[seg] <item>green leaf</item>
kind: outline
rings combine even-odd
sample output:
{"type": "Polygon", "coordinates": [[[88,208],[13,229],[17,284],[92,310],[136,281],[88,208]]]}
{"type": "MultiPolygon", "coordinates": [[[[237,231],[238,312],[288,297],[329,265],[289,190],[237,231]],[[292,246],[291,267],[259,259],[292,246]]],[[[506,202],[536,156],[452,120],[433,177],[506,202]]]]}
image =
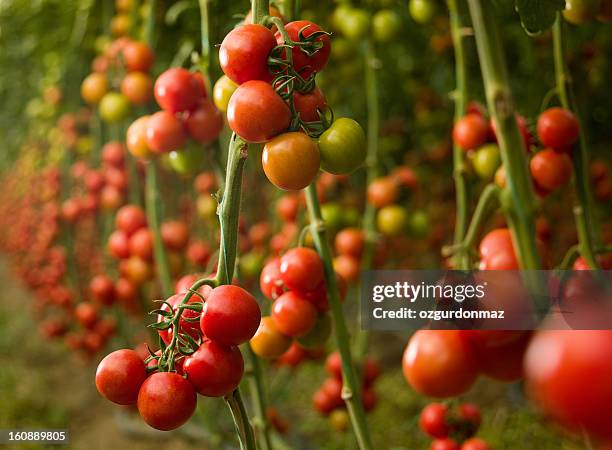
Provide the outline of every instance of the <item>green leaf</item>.
{"type": "Polygon", "coordinates": [[[521,24],[528,35],[537,35],[542,33],[552,26],[555,20],[557,12],[563,10],[565,6],[565,0],[515,0],[515,8],[521,19],[521,24]]]}

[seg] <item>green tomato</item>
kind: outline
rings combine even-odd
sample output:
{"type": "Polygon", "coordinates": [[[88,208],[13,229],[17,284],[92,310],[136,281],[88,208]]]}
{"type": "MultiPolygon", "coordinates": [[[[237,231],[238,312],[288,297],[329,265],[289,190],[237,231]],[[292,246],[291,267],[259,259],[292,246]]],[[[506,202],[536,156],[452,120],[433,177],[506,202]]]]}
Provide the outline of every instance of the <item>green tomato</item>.
{"type": "Polygon", "coordinates": [[[343,20],[340,25],[340,31],[348,38],[352,40],[358,40],[364,38],[368,33],[370,25],[370,15],[365,10],[354,8],[350,8],[343,16],[343,20]]]}
{"type": "Polygon", "coordinates": [[[357,208],[351,207],[353,208],[345,208],[344,210],[343,225],[349,227],[355,227],[359,225],[361,218],[361,214],[357,208]]]}
{"type": "Polygon", "coordinates": [[[215,83],[213,89],[213,100],[215,105],[219,110],[223,112],[227,112],[228,105],[231,97],[235,90],[237,89],[238,85],[228,77],[226,75],[222,75],[215,83]]]}
{"type": "Polygon", "coordinates": [[[400,16],[394,10],[384,9],[379,11],[374,15],[372,23],[373,33],[374,39],[379,42],[384,43],[392,41],[397,36],[401,29],[402,24],[400,16]]]}
{"type": "Polygon", "coordinates": [[[330,315],[328,314],[324,314],[319,316],[312,330],[304,336],[297,338],[297,342],[303,347],[310,349],[314,349],[322,347],[328,340],[331,334],[332,329],[330,315]]]}
{"type": "Polygon", "coordinates": [[[252,251],[242,255],[239,259],[239,264],[240,272],[241,276],[248,280],[256,279],[259,275],[263,267],[264,260],[264,256],[261,252],[252,251]]]}
{"type": "Polygon", "coordinates": [[[212,196],[208,194],[200,194],[197,198],[196,203],[196,207],[198,214],[201,218],[205,220],[209,220],[215,218],[218,204],[216,200],[212,196]]]}
{"type": "Polygon", "coordinates": [[[409,0],[409,12],[411,16],[417,23],[424,24],[429,23],[432,19],[436,13],[437,8],[433,0],[409,0]]]}
{"type": "MultiPolygon", "coordinates": [[[[347,39],[342,37],[335,37],[332,41],[333,52],[332,55],[333,58],[338,61],[343,61],[348,60],[355,55],[356,51],[355,45],[347,39]]],[[[318,82],[319,86],[321,87],[320,83],[318,82]]]]}
{"type": "Polygon", "coordinates": [[[99,106],[99,112],[102,119],[107,122],[112,123],[116,123],[126,119],[129,114],[131,109],[129,100],[123,94],[115,92],[107,92],[101,100],[99,106]]]}
{"type": "Polygon", "coordinates": [[[333,11],[331,19],[332,25],[336,30],[342,30],[343,25],[347,16],[351,13],[352,7],[348,4],[341,4],[333,11]]]}
{"type": "Polygon", "coordinates": [[[86,135],[78,138],[76,142],[76,150],[78,154],[83,155],[89,154],[92,151],[93,147],[93,140],[90,135],[86,135]]]}
{"type": "Polygon", "coordinates": [[[490,143],[484,145],[477,149],[472,158],[472,165],[477,175],[482,179],[486,180],[491,179],[494,175],[501,162],[500,152],[499,148],[496,144],[490,143]]]}
{"type": "Polygon", "coordinates": [[[184,149],[182,150],[173,151],[169,153],[169,164],[172,169],[181,174],[186,174],[195,173],[200,170],[205,158],[205,149],[201,146],[191,143],[184,149]]]}
{"type": "Polygon", "coordinates": [[[330,231],[334,231],[340,229],[343,225],[343,211],[341,207],[338,203],[333,202],[329,202],[321,205],[321,211],[322,217],[326,225],[330,231]]]}
{"type": "Polygon", "coordinates": [[[389,205],[379,209],[376,220],[378,231],[384,235],[389,236],[395,236],[402,233],[405,230],[408,223],[408,213],[405,207],[398,205],[389,205]]]}
{"type": "Polygon", "coordinates": [[[319,148],[321,156],[321,166],[323,170],[335,174],[347,174],[352,172],[362,164],[366,156],[366,138],[365,133],[361,126],[355,121],[348,118],[341,118],[334,121],[332,125],[319,137],[319,148]]]}
{"type": "Polygon", "coordinates": [[[410,216],[408,226],[409,231],[412,236],[417,237],[423,237],[427,235],[429,231],[430,227],[429,219],[428,214],[422,210],[418,210],[413,212],[410,216]]]}
{"type": "Polygon", "coordinates": [[[595,19],[600,10],[601,4],[601,0],[566,0],[566,9],[562,11],[564,18],[570,23],[578,25],[589,23],[595,19]]]}

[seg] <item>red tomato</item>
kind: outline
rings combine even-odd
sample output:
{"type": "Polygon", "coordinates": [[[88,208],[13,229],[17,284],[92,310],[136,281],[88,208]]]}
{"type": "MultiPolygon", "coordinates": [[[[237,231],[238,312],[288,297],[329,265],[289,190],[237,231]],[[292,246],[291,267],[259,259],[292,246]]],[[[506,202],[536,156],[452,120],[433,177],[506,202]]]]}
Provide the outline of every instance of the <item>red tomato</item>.
{"type": "Polygon", "coordinates": [[[160,153],[165,153],[175,150],[179,150],[185,145],[187,138],[182,122],[171,113],[167,111],[159,111],[148,117],[146,128],[146,142],[148,147],[153,151],[160,153]]]}
{"type": "Polygon", "coordinates": [[[128,41],[123,48],[123,58],[129,72],[138,71],[147,72],[152,66],[154,62],[154,54],[151,48],[146,43],[134,41],[128,41]]]}
{"type": "Polygon", "coordinates": [[[268,299],[273,300],[282,295],[284,291],[281,278],[280,277],[280,258],[273,258],[263,268],[260,275],[260,290],[268,299]]]}
{"type": "Polygon", "coordinates": [[[346,228],[337,233],[334,242],[335,249],[339,254],[344,255],[351,256],[355,258],[360,258],[364,247],[364,238],[363,231],[358,228],[346,228]]]}
{"type": "Polygon", "coordinates": [[[272,306],[271,316],[279,331],[284,334],[291,337],[298,337],[306,335],[315,325],[317,318],[317,310],[308,300],[301,296],[295,291],[290,291],[285,293],[275,300],[272,306]]]}
{"type": "Polygon", "coordinates": [[[197,405],[196,393],[190,382],[177,373],[171,372],[157,372],[149,376],[142,385],[138,394],[137,406],[140,414],[144,421],[152,427],[160,430],[167,431],[181,427],[193,414],[197,405]]]}
{"type": "Polygon", "coordinates": [[[437,438],[445,438],[449,436],[450,430],[447,420],[448,409],[446,405],[439,403],[429,403],[421,412],[419,420],[419,425],[422,431],[432,437],[437,438]]]}
{"type": "Polygon", "coordinates": [[[170,250],[181,251],[187,246],[189,239],[189,228],[184,222],[177,220],[169,220],[162,223],[160,229],[161,238],[165,246],[170,250]]]}
{"type": "Polygon", "coordinates": [[[429,449],[430,450],[460,450],[460,446],[453,439],[447,438],[442,439],[437,439],[433,441],[429,449]]]}
{"type": "Polygon", "coordinates": [[[134,233],[129,239],[129,251],[130,255],[137,256],[144,260],[151,261],[153,260],[153,235],[150,229],[146,228],[141,228],[134,233]]]}
{"type": "Polygon", "coordinates": [[[121,93],[126,96],[131,103],[138,105],[143,105],[149,102],[151,98],[153,84],[149,76],[142,72],[131,72],[126,74],[121,83],[121,93]]]}
{"type": "Polygon", "coordinates": [[[170,68],[161,74],[157,79],[154,86],[154,91],[155,99],[162,109],[172,114],[189,110],[197,106],[199,102],[205,95],[205,91],[203,91],[201,80],[194,74],[183,68],[170,68]]]}
{"type": "Polygon", "coordinates": [[[125,146],[121,143],[116,141],[112,141],[107,143],[102,147],[101,152],[101,157],[103,164],[109,166],[118,168],[122,168],[125,163],[125,156],[126,150],[125,146]]]}
{"type": "MultiPolygon", "coordinates": [[[[193,319],[201,316],[198,312],[188,309],[184,309],[179,322],[179,332],[190,335],[196,342],[200,337],[201,330],[197,321],[188,321],[185,319],[193,319]]],[[[186,293],[180,293],[172,296],[165,300],[167,302],[161,305],[160,309],[164,311],[170,311],[171,309],[168,304],[172,306],[172,312],[176,314],[176,306],[181,303],[186,293]]],[[[170,343],[173,337],[173,326],[164,330],[158,330],[159,335],[166,344],[170,343]]],[[[202,303],[202,299],[194,294],[188,299],[188,304],[202,303]]],[[[157,320],[159,322],[163,321],[164,317],[162,315],[158,315],[157,320]]]]}
{"type": "Polygon", "coordinates": [[[210,397],[219,397],[227,395],[237,388],[241,381],[244,370],[244,363],[240,350],[236,347],[227,347],[220,345],[214,341],[205,341],[194,354],[185,359],[183,368],[189,380],[199,394],[210,397]]]}
{"type": "Polygon", "coordinates": [[[212,290],[207,299],[201,316],[200,325],[202,332],[210,339],[227,346],[239,345],[251,339],[257,330],[261,319],[261,313],[258,305],[254,297],[242,288],[232,285],[223,285],[212,290]]]}
{"type": "Polygon", "coordinates": [[[288,106],[269,84],[263,81],[252,80],[246,82],[237,88],[229,102],[227,115],[230,128],[244,140],[254,143],[262,143],[283,132],[289,127],[291,119],[291,112],[288,106]]]}
{"type": "Polygon", "coordinates": [[[297,247],[286,252],[280,259],[280,275],[282,280],[288,289],[300,291],[310,291],[315,289],[320,283],[324,281],[324,271],[323,262],[315,250],[305,247],[297,247]]]}
{"type": "Polygon", "coordinates": [[[253,80],[271,81],[273,77],[268,68],[268,58],[272,50],[277,44],[274,35],[268,28],[258,24],[246,24],[235,28],[226,35],[219,50],[219,59],[222,70],[229,78],[238,84],[253,80]]]}
{"type": "Polygon", "coordinates": [[[450,330],[419,330],[411,338],[405,350],[403,357],[403,373],[408,383],[418,392],[424,395],[441,398],[457,396],[466,392],[472,385],[478,376],[477,363],[472,349],[467,341],[458,331],[450,330]]]}
{"type": "Polygon", "coordinates": [[[74,314],[75,320],[85,328],[89,329],[93,328],[98,320],[98,312],[95,306],[88,302],[81,302],[75,307],[74,314]]]}
{"type": "Polygon", "coordinates": [[[552,191],[566,184],[571,178],[573,167],[570,157],[565,153],[560,153],[550,149],[544,149],[533,156],[530,162],[530,172],[537,186],[547,191],[552,191]]]}
{"type": "Polygon", "coordinates": [[[325,97],[319,88],[315,87],[313,90],[307,93],[303,93],[295,92],[293,97],[295,109],[300,114],[300,119],[304,122],[320,121],[320,116],[319,112],[323,115],[327,109],[327,103],[325,97]]]}
{"type": "Polygon", "coordinates": [[[89,286],[89,290],[91,295],[93,299],[105,305],[110,305],[114,302],[115,298],[115,293],[114,284],[112,280],[107,275],[101,274],[93,277],[90,282],[89,286]]]}
{"type": "Polygon", "coordinates": [[[133,306],[138,297],[138,291],[136,286],[129,280],[125,278],[119,278],[115,284],[115,288],[117,300],[125,305],[129,306],[133,306]]]}
{"type": "Polygon", "coordinates": [[[277,200],[275,209],[277,214],[283,221],[288,222],[295,222],[299,208],[300,202],[299,196],[291,194],[285,194],[277,200]]]}
{"type": "MultiPolygon", "coordinates": [[[[505,333],[519,333],[518,337],[496,346],[476,345],[475,349],[478,359],[481,373],[491,378],[505,382],[513,382],[522,379],[524,374],[523,365],[523,361],[524,355],[530,340],[530,333],[518,331],[517,332],[507,331],[505,333]]],[[[503,333],[502,330],[497,333],[503,333]]]]}
{"type": "Polygon", "coordinates": [[[468,114],[457,121],[454,126],[452,135],[454,143],[464,150],[470,150],[475,149],[483,145],[487,141],[489,128],[487,122],[481,115],[475,114],[468,114]]]}
{"type": "Polygon", "coordinates": [[[122,349],[113,352],[106,356],[98,365],[95,378],[96,386],[101,395],[115,403],[123,405],[127,405],[136,403],[139,391],[147,376],[145,364],[135,350],[126,349],[122,349]]]}
{"type": "MultiPolygon", "coordinates": [[[[311,56],[297,46],[292,49],[292,58],[294,69],[300,74],[302,78],[306,79],[312,75],[312,73],[321,71],[327,63],[331,52],[331,45],[329,35],[323,34],[313,40],[315,42],[320,43],[321,47],[311,56]]],[[[300,20],[286,24],[285,28],[291,40],[298,42],[302,42],[302,38],[307,38],[313,34],[322,30],[318,25],[306,20],[300,20]]],[[[276,40],[279,45],[283,44],[284,40],[280,32],[276,32],[276,40]]]]}
{"type": "Polygon", "coordinates": [[[223,116],[213,103],[209,100],[203,100],[194,110],[189,112],[185,119],[185,124],[188,132],[193,139],[200,143],[208,143],[217,139],[222,130],[224,125],[223,116]]]}
{"type": "Polygon", "coordinates": [[[491,448],[484,440],[477,438],[472,438],[463,442],[462,447],[461,445],[461,450],[491,450],[491,448]]]}
{"type": "Polygon", "coordinates": [[[333,376],[339,380],[342,380],[342,361],[339,352],[336,351],[329,354],[326,360],[325,365],[325,369],[329,374],[333,376]]]}
{"type": "Polygon", "coordinates": [[[394,204],[397,200],[399,196],[399,190],[398,185],[395,179],[389,176],[385,177],[381,177],[374,180],[367,186],[367,201],[377,208],[380,208],[394,204]]]}
{"type": "Polygon", "coordinates": [[[506,228],[500,228],[491,231],[484,237],[480,244],[479,248],[481,259],[480,270],[518,270],[519,266],[513,246],[510,230],[506,228]]]}
{"type": "Polygon", "coordinates": [[[271,183],[281,189],[294,191],[306,188],[315,178],[319,170],[321,161],[319,147],[309,136],[302,132],[288,132],[276,136],[265,144],[262,154],[262,166],[265,174],[271,183]]]}
{"type": "Polygon", "coordinates": [[[142,208],[136,205],[125,205],[116,212],[115,223],[116,228],[125,232],[129,236],[139,229],[146,226],[146,216],[142,208]]]}
{"type": "Polygon", "coordinates": [[[119,259],[123,259],[130,256],[129,245],[129,239],[127,235],[124,231],[120,230],[115,230],[109,237],[107,246],[109,254],[112,256],[119,259]]]}
{"type": "Polygon", "coordinates": [[[553,107],[543,112],[539,117],[537,123],[537,133],[540,140],[545,147],[561,150],[571,146],[579,138],[579,124],[572,112],[560,107],[553,107]]]}

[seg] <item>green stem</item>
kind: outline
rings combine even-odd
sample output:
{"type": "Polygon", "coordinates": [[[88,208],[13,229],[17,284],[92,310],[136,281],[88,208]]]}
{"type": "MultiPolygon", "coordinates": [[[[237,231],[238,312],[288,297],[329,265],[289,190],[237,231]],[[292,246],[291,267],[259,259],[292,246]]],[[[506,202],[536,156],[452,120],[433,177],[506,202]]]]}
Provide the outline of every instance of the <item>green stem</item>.
{"type": "MultiPolygon", "coordinates": [[[[450,24],[455,56],[455,70],[456,86],[452,96],[455,104],[454,123],[462,118],[466,111],[467,88],[467,71],[465,59],[465,48],[463,28],[459,7],[459,0],[447,0],[450,18],[450,24]]],[[[458,245],[463,241],[468,225],[468,197],[465,161],[465,153],[456,143],[453,148],[453,173],[455,185],[456,205],[456,214],[454,236],[454,244],[458,245]]],[[[471,265],[470,255],[468,251],[463,255],[457,254],[454,259],[454,268],[459,269],[468,269],[471,265]]]]}
{"type": "Polygon", "coordinates": [[[336,344],[342,360],[343,384],[342,396],[347,407],[360,450],[373,450],[365,413],[361,400],[360,388],[353,365],[350,347],[350,338],[344,317],[338,288],[332,262],[332,256],[325,224],[322,218],[320,206],[315,184],[311,183],[306,190],[306,199],[310,219],[311,233],[317,250],[324,264],[329,302],[333,319],[336,344]]]}
{"type": "Polygon", "coordinates": [[[154,161],[150,161],[146,166],[145,206],[148,224],[153,236],[154,257],[164,296],[169,297],[173,292],[170,274],[165,250],[161,236],[160,229],[160,215],[158,210],[159,200],[157,180],[157,169],[154,161]]]}
{"type": "Polygon", "coordinates": [[[574,185],[577,197],[574,212],[578,234],[580,252],[591,268],[596,269],[600,268],[593,249],[598,239],[598,227],[594,211],[588,170],[589,156],[588,148],[582,122],[573,91],[572,80],[566,61],[565,23],[562,16],[559,12],[553,28],[554,57],[557,91],[563,107],[573,112],[580,125],[579,150],[574,156],[574,185]]]}
{"type": "Polygon", "coordinates": [[[510,89],[506,63],[498,27],[491,2],[479,0],[468,0],[485,88],[488,107],[497,131],[497,137],[508,184],[502,203],[515,243],[519,264],[522,269],[540,269],[542,265],[536,243],[535,216],[535,203],[533,189],[523,142],[517,124],[513,99],[510,89]]]}
{"type": "MultiPolygon", "coordinates": [[[[499,201],[499,197],[500,191],[499,187],[493,184],[489,184],[485,188],[480,196],[469,226],[464,239],[460,244],[464,253],[468,253],[475,245],[478,234],[483,224],[487,219],[491,210],[491,206],[494,201],[499,201]]],[[[471,267],[469,266],[461,268],[464,269],[468,269],[471,267]]]]}
{"type": "Polygon", "coordinates": [[[250,364],[250,371],[247,376],[248,378],[253,405],[255,412],[255,418],[252,422],[258,437],[258,442],[260,446],[261,450],[272,450],[273,446],[270,438],[269,429],[269,424],[267,418],[267,406],[266,401],[260,361],[249,345],[244,346],[246,353],[247,362],[250,364]]]}
{"type": "MultiPolygon", "coordinates": [[[[201,55],[200,66],[202,73],[206,76],[204,77],[207,82],[210,78],[211,57],[210,52],[210,38],[209,5],[213,0],[199,0],[200,13],[201,43],[201,55]]],[[[210,86],[207,86],[207,87],[210,92],[210,86]]]]}
{"type": "Polygon", "coordinates": [[[233,417],[237,432],[240,438],[240,446],[241,450],[257,450],[254,436],[252,428],[249,422],[245,407],[239,390],[235,389],[232,394],[228,395],[225,399],[233,417]]]}
{"type": "Polygon", "coordinates": [[[264,17],[269,15],[269,0],[252,0],[252,16],[254,24],[258,24],[262,23],[264,17]]]}
{"type": "Polygon", "coordinates": [[[154,30],[156,11],[156,0],[148,0],[147,9],[148,7],[148,15],[143,27],[143,41],[153,49],[154,34],[154,30]]]}

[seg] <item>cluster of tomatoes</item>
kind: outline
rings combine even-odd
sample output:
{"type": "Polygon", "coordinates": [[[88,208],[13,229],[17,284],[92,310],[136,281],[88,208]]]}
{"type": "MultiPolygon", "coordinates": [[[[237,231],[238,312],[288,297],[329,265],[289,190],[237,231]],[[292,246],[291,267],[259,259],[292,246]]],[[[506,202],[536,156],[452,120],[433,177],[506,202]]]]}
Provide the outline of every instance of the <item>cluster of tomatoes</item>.
{"type": "Polygon", "coordinates": [[[430,403],[422,409],[419,419],[419,425],[422,431],[434,439],[429,450],[490,450],[491,448],[484,440],[473,437],[476,433],[481,423],[481,413],[479,407],[471,403],[459,403],[455,408],[451,409],[448,405],[440,403],[430,403]]]}
{"type": "Polygon", "coordinates": [[[314,179],[320,169],[337,174],[353,172],[365,159],[365,134],[357,122],[347,118],[338,118],[329,126],[326,114],[328,109],[325,97],[315,83],[315,75],[326,66],[331,52],[329,34],[316,24],[306,20],[300,20],[284,24],[277,11],[271,11],[272,15],[276,14],[276,22],[271,22],[272,29],[260,24],[249,23],[250,18],[226,35],[220,47],[220,63],[226,78],[239,85],[232,94],[227,107],[228,124],[235,133],[247,142],[265,143],[262,156],[262,163],[265,174],[274,185],[284,190],[299,190],[308,186],[314,179]],[[318,142],[313,141],[313,137],[318,137],[318,142]]]}
{"type": "Polygon", "coordinates": [[[245,290],[235,285],[224,285],[211,289],[203,289],[179,293],[165,300],[158,312],[158,321],[155,327],[166,346],[163,351],[154,352],[145,360],[134,350],[126,349],[118,350],[108,355],[100,362],[96,374],[96,385],[100,393],[109,400],[120,405],[136,404],[139,412],[145,422],[156,429],[165,430],[175,429],[183,424],[193,415],[196,405],[196,393],[208,397],[223,397],[235,390],[241,381],[244,370],[244,362],[238,346],[252,339],[260,323],[261,313],[255,298],[245,290]]]}
{"type": "MultiPolygon", "coordinates": [[[[313,407],[321,414],[325,416],[329,416],[330,423],[335,430],[344,431],[348,428],[349,423],[344,399],[342,395],[343,390],[342,365],[342,361],[339,352],[334,352],[329,354],[325,362],[325,369],[329,375],[313,395],[313,407]]],[[[378,363],[374,360],[370,358],[365,358],[361,368],[361,372],[362,387],[359,395],[365,411],[369,412],[374,409],[378,401],[378,397],[374,389],[374,383],[381,374],[381,369],[378,363]]]]}

